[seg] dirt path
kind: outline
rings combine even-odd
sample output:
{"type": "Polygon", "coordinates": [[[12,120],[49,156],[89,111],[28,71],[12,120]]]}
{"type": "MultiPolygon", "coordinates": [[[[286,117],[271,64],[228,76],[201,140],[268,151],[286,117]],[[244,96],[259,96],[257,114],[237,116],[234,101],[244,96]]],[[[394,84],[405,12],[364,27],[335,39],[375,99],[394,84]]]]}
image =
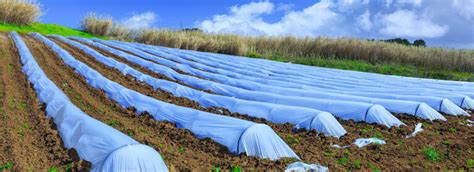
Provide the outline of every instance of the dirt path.
{"type": "Polygon", "coordinates": [[[1,107],[2,114],[0,122],[2,136],[0,142],[1,146],[0,159],[0,166],[9,164],[13,164],[12,169],[23,171],[25,170],[29,171],[36,170],[44,171],[48,169],[63,167],[67,166],[72,167],[73,159],[68,155],[68,151],[64,148],[60,137],[53,123],[46,115],[43,107],[38,100],[34,91],[21,70],[21,65],[19,57],[12,41],[8,38],[6,34],[0,34],[0,52],[1,87],[1,107]]]}
{"type": "Polygon", "coordinates": [[[187,130],[181,129],[177,129],[173,124],[166,122],[159,122],[154,120],[147,115],[137,117],[132,110],[123,109],[117,104],[107,99],[104,93],[88,86],[83,78],[66,65],[45,46],[32,38],[26,37],[26,41],[28,46],[32,51],[40,65],[51,80],[61,87],[71,100],[75,104],[88,114],[97,119],[108,124],[132,137],[138,141],[153,147],[158,150],[165,160],[168,166],[172,169],[182,170],[197,169],[210,169],[216,166],[227,168],[237,165],[247,168],[262,169],[281,169],[287,165],[279,161],[275,162],[244,156],[236,156],[229,154],[225,148],[208,139],[200,140],[187,130]]]}

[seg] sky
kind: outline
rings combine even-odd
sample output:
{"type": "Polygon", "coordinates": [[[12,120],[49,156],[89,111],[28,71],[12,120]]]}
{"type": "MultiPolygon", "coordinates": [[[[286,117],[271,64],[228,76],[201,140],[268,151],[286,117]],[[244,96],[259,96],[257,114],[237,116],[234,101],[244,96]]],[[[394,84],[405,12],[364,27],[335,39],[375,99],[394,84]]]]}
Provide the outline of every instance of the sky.
{"type": "Polygon", "coordinates": [[[301,37],[309,36],[314,37],[345,37],[367,39],[380,39],[405,38],[411,41],[418,39],[424,39],[430,47],[438,47],[474,49],[474,0],[317,0],[313,1],[305,0],[196,0],[70,0],[66,1],[54,0],[37,0],[42,6],[44,13],[40,20],[45,23],[51,23],[63,25],[79,29],[81,19],[89,12],[110,16],[115,20],[133,28],[153,27],[178,29],[195,27],[210,33],[228,33],[252,36],[265,35],[277,36],[282,35],[291,35],[301,37]]]}

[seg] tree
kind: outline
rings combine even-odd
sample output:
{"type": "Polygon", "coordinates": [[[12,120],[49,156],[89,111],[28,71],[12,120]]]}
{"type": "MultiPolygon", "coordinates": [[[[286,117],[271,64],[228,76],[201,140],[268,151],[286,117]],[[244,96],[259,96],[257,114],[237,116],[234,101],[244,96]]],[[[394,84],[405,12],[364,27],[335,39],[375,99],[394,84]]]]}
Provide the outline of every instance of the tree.
{"type": "Polygon", "coordinates": [[[422,39],[417,39],[419,40],[415,40],[413,44],[415,46],[419,46],[426,47],[426,42],[422,39]]]}

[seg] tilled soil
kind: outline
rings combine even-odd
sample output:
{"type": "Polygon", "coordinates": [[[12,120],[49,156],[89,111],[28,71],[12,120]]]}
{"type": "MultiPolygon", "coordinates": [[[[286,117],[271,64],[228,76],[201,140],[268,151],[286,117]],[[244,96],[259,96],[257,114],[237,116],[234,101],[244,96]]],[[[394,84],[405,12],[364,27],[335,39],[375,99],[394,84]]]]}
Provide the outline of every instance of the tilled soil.
{"type": "MultiPolygon", "coordinates": [[[[472,128],[467,126],[466,119],[474,120],[474,117],[448,117],[448,122],[437,121],[431,122],[404,115],[396,115],[409,126],[389,129],[378,125],[339,120],[349,134],[339,139],[323,136],[311,131],[292,131],[292,124],[274,124],[265,120],[230,112],[221,108],[202,108],[195,102],[185,99],[175,97],[161,90],[154,90],[150,87],[103,65],[77,50],[59,43],[74,56],[100,72],[110,79],[130,88],[161,100],[180,105],[269,125],[288,143],[304,162],[321,164],[337,171],[348,170],[392,170],[396,171],[407,170],[419,171],[468,169],[468,159],[474,159],[474,134],[472,128]],[[370,145],[360,149],[353,145],[349,148],[343,149],[332,148],[331,145],[336,144],[343,146],[352,144],[355,138],[379,137],[386,141],[385,145],[370,145]],[[423,122],[424,131],[411,138],[404,138],[414,130],[414,125],[419,122],[423,122]]],[[[209,170],[216,166],[227,169],[238,166],[246,170],[252,169],[263,170],[273,169],[281,171],[294,159],[285,159],[273,162],[243,155],[236,156],[229,153],[225,148],[209,139],[200,140],[187,130],[176,128],[174,124],[156,121],[148,115],[137,116],[132,109],[125,109],[107,98],[104,93],[87,85],[84,79],[65,64],[46,46],[28,36],[24,36],[25,41],[40,65],[50,79],[64,91],[74,104],[91,116],[127,134],[138,141],[153,147],[162,155],[167,165],[172,171],[209,170]]],[[[77,155],[64,149],[52,122],[47,118],[32,89],[21,71],[21,65],[15,49],[8,40],[0,36],[0,95],[0,131],[2,135],[0,139],[1,150],[0,155],[0,166],[12,162],[15,171],[44,171],[53,167],[76,170],[87,169],[88,164],[77,160],[77,155]]],[[[168,79],[136,66],[132,67],[159,79],[168,79]]],[[[101,52],[118,60],[130,64],[123,59],[101,52]]]]}
{"type": "Polygon", "coordinates": [[[379,169],[402,170],[431,170],[454,169],[468,169],[468,160],[474,158],[473,146],[474,144],[474,135],[472,128],[464,124],[469,117],[459,117],[447,116],[449,122],[437,121],[432,122],[407,115],[397,115],[398,118],[405,122],[409,126],[404,126],[397,128],[389,128],[379,125],[343,120],[339,120],[349,134],[339,139],[323,136],[311,131],[306,131],[292,132],[292,127],[288,124],[282,125],[278,124],[274,124],[263,119],[259,119],[239,114],[229,112],[224,109],[215,108],[212,112],[235,117],[269,125],[285,140],[300,157],[303,161],[313,163],[320,163],[332,169],[341,170],[375,170],[379,169]],[[330,146],[336,144],[343,146],[351,145],[356,138],[369,138],[371,137],[381,138],[388,143],[384,145],[372,145],[362,148],[358,148],[353,145],[349,148],[343,149],[337,149],[330,146]],[[423,122],[425,130],[412,138],[405,138],[414,130],[414,126],[419,122],[423,122]],[[431,161],[429,155],[431,147],[437,155],[431,155],[431,161]]]}
{"type": "Polygon", "coordinates": [[[282,169],[287,165],[281,161],[270,161],[242,155],[238,156],[230,154],[226,148],[208,139],[199,140],[188,130],[176,128],[172,123],[155,121],[148,115],[137,116],[132,109],[125,109],[112,101],[108,100],[104,93],[88,86],[83,77],[74,72],[71,68],[64,64],[49,48],[33,38],[25,36],[25,41],[40,65],[51,80],[61,87],[74,104],[93,117],[112,126],[117,129],[127,134],[138,141],[153,147],[162,155],[169,168],[178,170],[179,171],[195,169],[210,169],[216,166],[223,168],[230,168],[237,165],[245,168],[264,169],[282,169]]]}
{"type": "Polygon", "coordinates": [[[1,114],[0,118],[0,167],[17,171],[45,171],[49,169],[60,168],[67,168],[71,170],[80,170],[81,162],[76,157],[72,151],[68,152],[64,147],[61,139],[52,120],[46,116],[43,105],[38,100],[32,87],[21,70],[21,65],[19,56],[12,40],[5,34],[0,34],[0,110],[1,114]]]}

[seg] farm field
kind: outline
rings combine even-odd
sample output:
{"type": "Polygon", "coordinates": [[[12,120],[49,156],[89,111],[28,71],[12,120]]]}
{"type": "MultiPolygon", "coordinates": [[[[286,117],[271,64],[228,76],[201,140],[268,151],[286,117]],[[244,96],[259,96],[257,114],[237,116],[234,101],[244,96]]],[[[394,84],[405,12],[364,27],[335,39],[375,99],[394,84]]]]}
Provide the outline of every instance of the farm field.
{"type": "MultiPolygon", "coordinates": [[[[139,44],[74,37],[48,36],[36,34],[19,35],[35,61],[47,77],[75,106],[86,114],[137,142],[154,148],[170,171],[207,170],[227,169],[232,170],[283,170],[294,162],[300,162],[319,164],[333,170],[468,170],[474,168],[474,132],[472,128],[474,101],[474,84],[467,82],[420,80],[317,68],[294,66],[290,64],[238,57],[156,47],[139,44]],[[387,144],[371,144],[360,149],[352,143],[359,138],[376,138],[384,140],[387,144]],[[413,137],[407,138],[420,122],[424,130],[413,137]],[[335,148],[334,145],[352,145],[347,148],[335,148]],[[317,107],[316,102],[327,102],[317,107]],[[309,102],[299,104],[293,102],[309,102]]],[[[0,33],[0,68],[1,138],[0,169],[27,170],[43,169],[88,170],[94,167],[94,163],[87,162],[76,152],[64,147],[61,133],[52,119],[46,116],[47,110],[22,69],[22,62],[18,44],[9,33],[0,33]]]]}

